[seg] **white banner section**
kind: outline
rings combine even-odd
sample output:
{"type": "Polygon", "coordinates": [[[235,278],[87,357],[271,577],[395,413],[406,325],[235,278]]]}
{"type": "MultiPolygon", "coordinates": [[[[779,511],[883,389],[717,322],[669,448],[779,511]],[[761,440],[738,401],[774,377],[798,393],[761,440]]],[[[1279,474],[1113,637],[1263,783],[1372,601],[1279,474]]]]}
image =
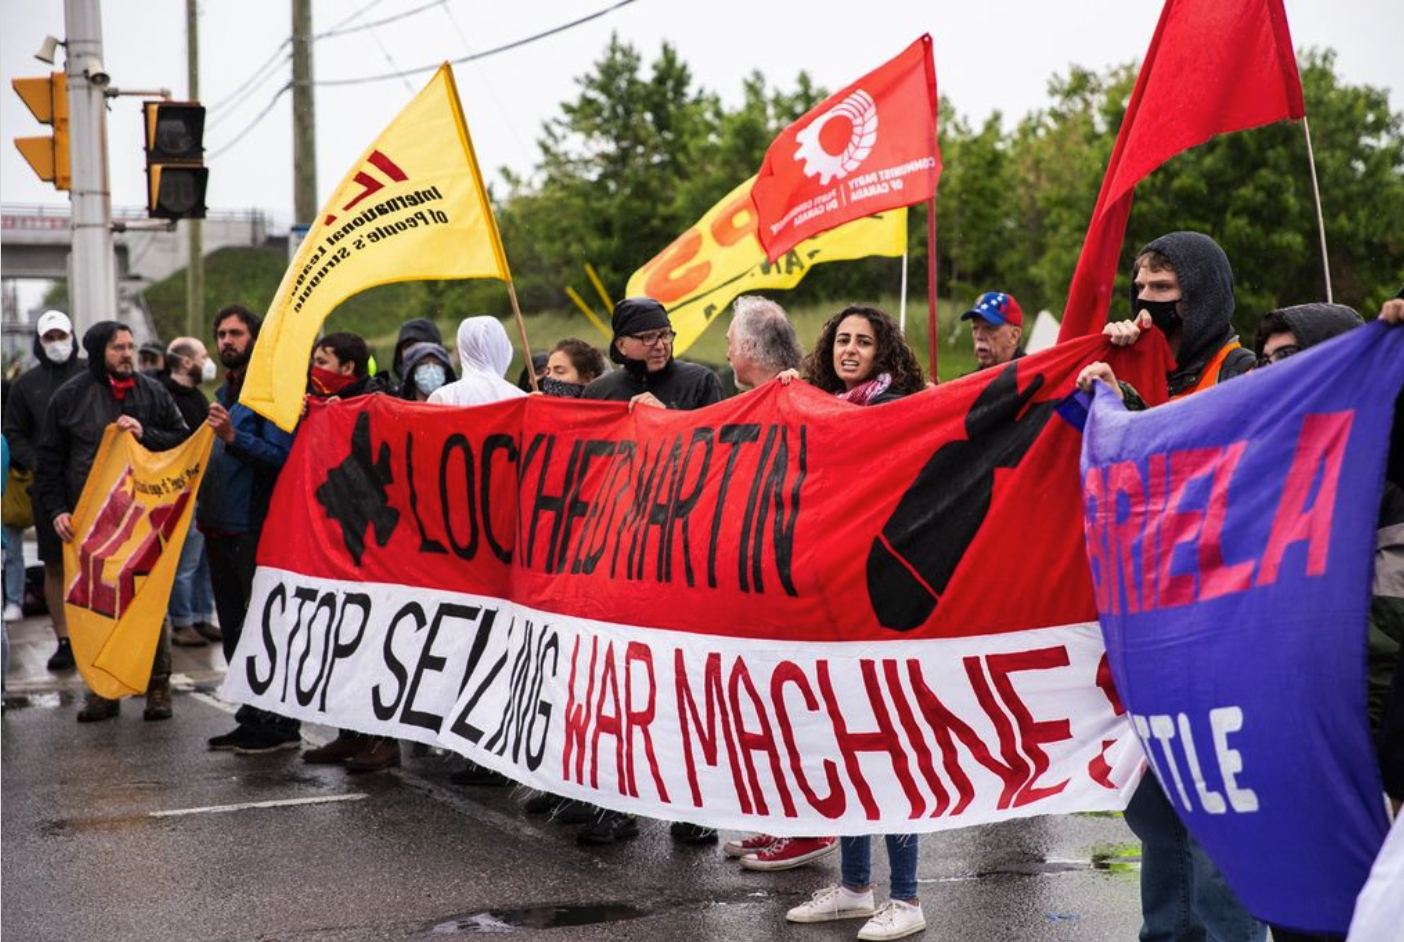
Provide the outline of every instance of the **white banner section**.
{"type": "Polygon", "coordinates": [[[334,581],[261,567],[239,645],[221,690],[224,697],[311,722],[447,747],[531,787],[650,817],[790,836],[934,831],[1034,815],[1124,808],[1143,771],[1143,753],[1126,719],[1115,711],[1097,624],[1081,624],[967,638],[863,643],[757,640],[620,625],[543,612],[509,601],[416,587],[334,581]]]}

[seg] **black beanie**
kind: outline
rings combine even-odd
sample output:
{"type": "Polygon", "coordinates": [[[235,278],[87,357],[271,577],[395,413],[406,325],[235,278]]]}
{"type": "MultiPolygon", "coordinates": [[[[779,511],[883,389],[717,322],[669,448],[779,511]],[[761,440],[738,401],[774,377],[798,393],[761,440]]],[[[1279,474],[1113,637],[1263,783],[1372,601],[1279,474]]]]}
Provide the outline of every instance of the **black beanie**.
{"type": "MultiPolygon", "coordinates": [[[[655,330],[670,329],[671,325],[666,309],[656,300],[646,297],[636,297],[622,299],[614,308],[611,323],[614,339],[655,330]]],[[[610,345],[610,357],[616,363],[625,365],[626,359],[619,351],[613,341],[610,345]]]]}

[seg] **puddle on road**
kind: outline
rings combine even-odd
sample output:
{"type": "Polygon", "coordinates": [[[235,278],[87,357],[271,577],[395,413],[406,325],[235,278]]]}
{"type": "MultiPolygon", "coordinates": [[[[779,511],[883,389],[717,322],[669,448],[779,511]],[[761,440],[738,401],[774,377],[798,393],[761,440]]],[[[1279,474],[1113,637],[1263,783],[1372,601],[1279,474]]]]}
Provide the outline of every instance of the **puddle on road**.
{"type": "Polygon", "coordinates": [[[650,910],[620,902],[576,905],[546,905],[530,907],[495,909],[471,913],[434,925],[430,931],[434,935],[470,933],[499,933],[523,930],[536,930],[589,925],[630,920],[648,915],[650,910]]]}
{"type": "Polygon", "coordinates": [[[1039,876],[1073,872],[1097,871],[1119,873],[1139,871],[1141,866],[1140,846],[1136,844],[1099,847],[1093,850],[1089,859],[1048,857],[1040,859],[1003,863],[970,876],[948,877],[934,882],[950,882],[1004,875],[1025,876],[1039,876]]]}
{"type": "Polygon", "coordinates": [[[66,706],[77,702],[77,698],[72,692],[35,692],[37,693],[7,695],[4,700],[4,707],[6,711],[16,711],[35,708],[40,709],[54,709],[66,706]]]}

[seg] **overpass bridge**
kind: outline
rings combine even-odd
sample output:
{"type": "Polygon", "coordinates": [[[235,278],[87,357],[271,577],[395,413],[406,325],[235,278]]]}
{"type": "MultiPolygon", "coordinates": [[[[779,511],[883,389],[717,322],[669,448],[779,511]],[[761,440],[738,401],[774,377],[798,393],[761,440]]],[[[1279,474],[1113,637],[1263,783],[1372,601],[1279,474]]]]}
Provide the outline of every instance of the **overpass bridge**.
{"type": "MultiPolygon", "coordinates": [[[[4,334],[4,353],[27,352],[32,311],[21,310],[14,282],[21,280],[67,281],[71,241],[71,218],[68,206],[3,204],[0,210],[0,295],[4,302],[0,327],[4,334]]],[[[118,285],[118,317],[133,325],[139,341],[152,334],[142,293],[145,288],[185,268],[189,259],[189,241],[183,227],[179,223],[170,229],[114,231],[114,248],[118,285]]],[[[206,254],[228,247],[258,247],[268,242],[270,219],[261,211],[210,211],[204,223],[203,243],[206,254]]],[[[113,208],[113,224],[150,220],[144,208],[113,208]]]]}

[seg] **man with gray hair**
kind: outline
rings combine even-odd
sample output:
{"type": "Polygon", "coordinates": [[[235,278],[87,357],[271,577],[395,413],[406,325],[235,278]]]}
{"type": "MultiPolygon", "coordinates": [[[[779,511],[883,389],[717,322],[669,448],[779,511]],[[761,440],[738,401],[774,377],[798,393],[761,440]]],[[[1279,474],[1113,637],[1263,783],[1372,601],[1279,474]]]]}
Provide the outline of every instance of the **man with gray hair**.
{"type": "Polygon", "coordinates": [[[734,316],[727,332],[727,357],[739,385],[755,388],[773,379],[782,371],[798,369],[804,354],[793,327],[781,306],[771,300],[756,296],[742,296],[733,303],[734,316]]]}

